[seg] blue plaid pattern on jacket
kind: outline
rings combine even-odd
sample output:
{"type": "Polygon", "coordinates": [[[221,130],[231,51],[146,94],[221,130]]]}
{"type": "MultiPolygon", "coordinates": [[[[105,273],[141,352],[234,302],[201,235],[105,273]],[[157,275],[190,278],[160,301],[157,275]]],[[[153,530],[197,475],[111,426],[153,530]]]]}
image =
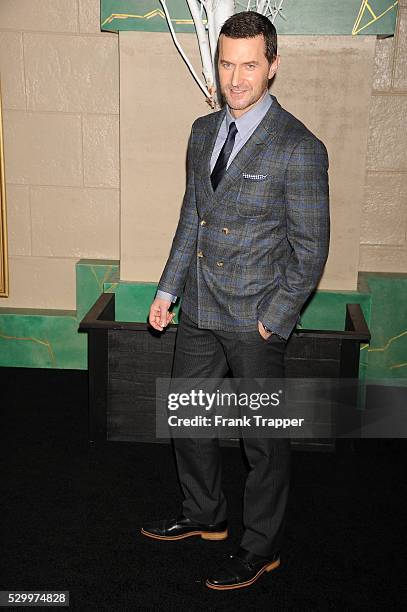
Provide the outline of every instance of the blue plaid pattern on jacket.
{"type": "Polygon", "coordinates": [[[210,157],[226,109],[197,119],[193,124],[188,147],[187,170],[187,184],[177,228],[167,262],[157,288],[182,297],[182,310],[202,328],[230,331],[247,331],[257,329],[258,319],[283,338],[288,338],[297,323],[303,305],[318,283],[328,255],[330,231],[329,210],[328,157],[325,145],[297,119],[283,108],[273,95],[273,103],[260,124],[232,162],[214,193],[210,179],[210,157]]]}

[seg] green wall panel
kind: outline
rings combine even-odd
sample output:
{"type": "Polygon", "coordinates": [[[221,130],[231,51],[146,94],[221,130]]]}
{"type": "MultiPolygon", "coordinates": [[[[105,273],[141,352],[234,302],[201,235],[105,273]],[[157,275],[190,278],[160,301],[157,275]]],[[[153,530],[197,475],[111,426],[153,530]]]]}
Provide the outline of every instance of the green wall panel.
{"type": "Polygon", "coordinates": [[[98,297],[104,290],[104,284],[108,282],[113,291],[114,286],[119,280],[119,261],[115,260],[106,260],[80,259],[76,265],[76,292],[77,318],[79,322],[92,306],[98,297]]]}
{"type": "MultiPolygon", "coordinates": [[[[378,34],[387,35],[394,34],[398,0],[284,0],[282,4],[282,15],[277,16],[274,23],[279,34],[306,35],[374,35],[378,34]]],[[[161,3],[157,0],[101,0],[101,30],[116,32],[122,30],[161,32],[169,31],[161,3]]],[[[194,32],[194,27],[186,0],[169,0],[167,4],[174,29],[178,32],[194,32]]],[[[239,7],[236,12],[241,11],[243,7],[239,7]]]]}
{"type": "Polygon", "coordinates": [[[69,311],[38,309],[20,309],[0,308],[0,366],[70,369],[87,369],[87,335],[78,333],[79,322],[104,290],[104,284],[109,280],[111,289],[119,279],[119,262],[114,260],[100,260],[84,259],[77,262],[76,269],[76,297],[77,307],[76,311],[69,311]]]}
{"type": "Polygon", "coordinates": [[[369,378],[384,378],[388,379],[407,378],[407,274],[369,273],[362,273],[361,275],[370,290],[372,298],[371,326],[372,338],[370,345],[364,349],[363,361],[368,363],[367,373],[369,378]]]}
{"type": "Polygon", "coordinates": [[[78,324],[74,311],[56,311],[38,310],[34,312],[27,309],[14,309],[0,308],[0,366],[26,367],[68,369],[87,369],[87,339],[85,335],[77,333],[78,324]]]}
{"type": "Polygon", "coordinates": [[[369,323],[370,317],[370,303],[371,297],[369,293],[357,291],[321,291],[314,294],[307,304],[302,313],[299,327],[307,329],[342,330],[345,329],[346,303],[360,303],[367,322],[369,323]]]}

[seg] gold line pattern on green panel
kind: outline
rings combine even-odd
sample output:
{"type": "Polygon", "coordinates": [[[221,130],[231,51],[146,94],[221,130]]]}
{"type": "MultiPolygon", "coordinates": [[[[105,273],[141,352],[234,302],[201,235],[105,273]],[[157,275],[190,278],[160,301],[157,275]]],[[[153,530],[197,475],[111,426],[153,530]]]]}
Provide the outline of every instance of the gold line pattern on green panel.
{"type": "MultiPolygon", "coordinates": [[[[148,20],[154,17],[161,17],[164,21],[166,18],[164,12],[160,9],[156,9],[144,15],[133,14],[129,14],[113,13],[106,18],[101,25],[102,28],[105,24],[109,24],[116,19],[127,19],[131,18],[140,19],[144,19],[148,20]]],[[[177,24],[193,24],[193,19],[183,19],[171,18],[171,21],[177,24]]],[[[203,20],[203,23],[206,23],[206,20],[203,20]]]]}
{"type": "Polygon", "coordinates": [[[94,266],[90,266],[92,272],[95,278],[99,288],[102,293],[103,291],[103,283],[108,282],[108,278],[111,272],[112,272],[113,266],[109,265],[105,271],[103,276],[100,280],[98,276],[97,277],[96,271],[94,266]]]}
{"type": "Polygon", "coordinates": [[[47,347],[51,360],[53,366],[56,366],[55,356],[50,343],[48,340],[41,340],[37,338],[33,337],[23,337],[11,336],[4,334],[0,332],[0,338],[7,340],[31,341],[47,347]]]}
{"type": "Polygon", "coordinates": [[[352,36],[359,34],[363,30],[368,27],[381,18],[389,11],[394,8],[398,4],[398,0],[391,2],[387,9],[382,12],[381,14],[377,15],[369,4],[369,0],[362,0],[358,15],[354,24],[352,31],[352,36]],[[363,17],[368,11],[372,17],[370,21],[361,27],[359,27],[363,17]]]}
{"type": "Polygon", "coordinates": [[[390,369],[394,369],[398,368],[405,367],[407,366],[407,362],[404,362],[406,363],[397,364],[390,366],[390,369]]]}
{"type": "Polygon", "coordinates": [[[368,348],[368,352],[382,352],[386,351],[392,342],[405,335],[407,335],[407,329],[399,334],[390,338],[387,342],[383,347],[373,348],[368,348]]]}

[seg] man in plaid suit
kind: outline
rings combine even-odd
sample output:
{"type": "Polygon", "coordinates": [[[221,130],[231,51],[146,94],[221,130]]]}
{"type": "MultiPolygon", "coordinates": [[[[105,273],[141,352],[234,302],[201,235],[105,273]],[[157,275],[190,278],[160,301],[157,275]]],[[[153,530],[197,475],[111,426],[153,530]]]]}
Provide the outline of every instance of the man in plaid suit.
{"type": "MultiPolygon", "coordinates": [[[[173,318],[168,308],[182,294],[182,313],[177,335],[172,378],[221,378],[230,370],[235,378],[278,378],[284,376],[284,354],[287,341],[299,318],[301,308],[318,283],[328,254],[329,235],[328,159],[325,145],[297,119],[281,107],[276,98],[268,93],[268,86],[279,66],[276,30],[268,19],[256,12],[241,12],[228,19],[221,29],[218,48],[219,82],[226,104],[221,111],[198,118],[193,124],[188,147],[187,185],[177,229],[149,316],[150,323],[156,330],[163,330],[173,318]]],[[[221,590],[246,587],[252,584],[263,574],[278,566],[289,483],[290,441],[282,438],[244,438],[245,449],[250,469],[245,488],[243,515],[244,532],[239,549],[205,581],[209,588],[221,590]]],[[[205,539],[220,540],[227,537],[226,501],[222,489],[218,439],[179,438],[174,440],[178,471],[184,497],[181,516],[152,523],[141,529],[144,535],[161,540],[176,540],[197,535],[205,539]]]]}

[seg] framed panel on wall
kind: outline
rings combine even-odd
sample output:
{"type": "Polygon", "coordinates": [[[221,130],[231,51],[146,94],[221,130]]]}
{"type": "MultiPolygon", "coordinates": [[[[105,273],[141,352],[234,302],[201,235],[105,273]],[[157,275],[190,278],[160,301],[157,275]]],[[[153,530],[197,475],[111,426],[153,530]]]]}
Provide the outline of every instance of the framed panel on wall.
{"type": "Polygon", "coordinates": [[[8,297],[8,264],[7,241],[7,227],[6,204],[5,174],[4,169],[4,158],[3,135],[2,103],[1,92],[1,82],[0,84],[0,297],[8,297]]]}

